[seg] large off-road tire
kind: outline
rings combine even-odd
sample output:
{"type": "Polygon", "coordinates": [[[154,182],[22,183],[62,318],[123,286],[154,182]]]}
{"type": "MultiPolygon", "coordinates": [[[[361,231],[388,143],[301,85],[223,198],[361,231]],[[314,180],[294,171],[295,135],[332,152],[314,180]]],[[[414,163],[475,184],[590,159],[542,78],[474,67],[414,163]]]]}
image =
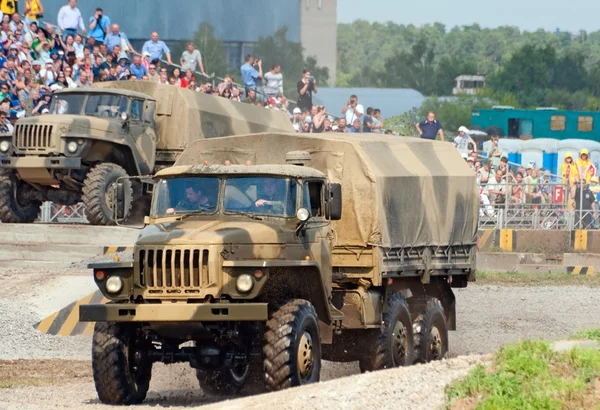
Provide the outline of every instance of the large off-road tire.
{"type": "Polygon", "coordinates": [[[137,339],[135,325],[97,322],[94,329],[92,348],[92,367],[95,386],[100,401],[105,404],[120,405],[138,404],[144,400],[148,391],[151,377],[152,363],[147,354],[150,346],[146,343],[137,339]]]}
{"type": "Polygon", "coordinates": [[[269,390],[280,390],[285,388],[318,382],[320,378],[321,362],[321,348],[318,317],[312,304],[305,300],[297,299],[288,302],[280,307],[273,313],[266,325],[264,353],[264,365],[266,385],[269,390]]]}
{"type": "Polygon", "coordinates": [[[245,385],[249,375],[249,366],[244,366],[243,368],[231,369],[196,369],[196,376],[201,387],[204,392],[211,395],[234,395],[240,392],[245,385]]]}
{"type": "Polygon", "coordinates": [[[414,358],[415,362],[422,363],[445,358],[448,350],[448,330],[444,310],[440,301],[435,298],[430,298],[419,314],[417,314],[413,321],[414,345],[414,358]]]}
{"type": "MultiPolygon", "coordinates": [[[[112,188],[119,178],[128,176],[127,172],[118,165],[110,163],[104,163],[95,166],[87,174],[83,184],[83,192],[82,201],[85,207],[86,216],[89,222],[94,225],[115,225],[116,221],[113,217],[112,204],[113,200],[112,196],[113,190],[112,188]]],[[[121,179],[125,193],[125,197],[130,199],[123,205],[124,212],[122,216],[122,220],[126,220],[131,210],[132,205],[133,193],[131,181],[127,179],[121,179]]]]}
{"type": "Polygon", "coordinates": [[[26,199],[23,194],[28,189],[34,189],[25,183],[20,181],[14,174],[0,171],[0,221],[4,223],[31,223],[37,218],[41,205],[41,201],[26,199]]]}
{"type": "Polygon", "coordinates": [[[368,331],[365,338],[364,349],[364,353],[359,360],[359,365],[361,372],[372,371],[403,366],[410,366],[413,362],[413,328],[410,314],[407,302],[403,295],[399,293],[393,293],[389,298],[387,304],[387,312],[382,315],[383,323],[382,329],[368,331]]]}

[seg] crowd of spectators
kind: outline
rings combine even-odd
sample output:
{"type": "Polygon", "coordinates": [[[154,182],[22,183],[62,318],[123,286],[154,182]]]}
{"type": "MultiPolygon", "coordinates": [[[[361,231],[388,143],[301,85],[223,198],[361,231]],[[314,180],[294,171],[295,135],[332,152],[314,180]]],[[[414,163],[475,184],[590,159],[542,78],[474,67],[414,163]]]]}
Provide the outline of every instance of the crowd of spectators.
{"type": "Polygon", "coordinates": [[[341,110],[339,118],[327,113],[325,106],[313,104],[313,95],[318,93],[317,81],[306,68],[297,84],[297,103],[292,105],[284,93],[282,66],[277,63],[272,64],[269,71],[263,73],[263,62],[249,54],[240,70],[242,86],[236,85],[233,75],[227,74],[221,82],[213,87],[213,79],[207,75],[201,53],[193,43],[189,43],[179,59],[181,68],[173,65],[171,51],[155,30],[138,53],[116,21],[111,20],[101,7],[96,8],[94,14],[86,20],[77,7],[77,0],[69,0],[59,11],[54,25],[39,21],[44,12],[42,0],[28,0],[25,4],[23,20],[16,9],[3,7],[1,15],[0,40],[0,110],[9,120],[1,127],[10,129],[15,120],[29,114],[40,115],[49,112],[53,91],[68,88],[87,88],[96,82],[111,81],[147,81],[176,86],[234,101],[286,112],[296,131],[313,133],[326,132],[361,132],[386,133],[380,109],[363,106],[353,94],[341,110]]]}
{"type": "Polygon", "coordinates": [[[578,159],[574,159],[572,153],[566,153],[559,175],[552,175],[549,169],[536,167],[534,163],[530,163],[526,166],[510,165],[506,154],[500,149],[498,136],[491,136],[489,148],[485,153],[477,152],[477,144],[469,135],[469,130],[461,125],[453,142],[467,164],[476,172],[478,184],[480,188],[481,215],[495,216],[498,208],[511,205],[528,204],[535,207],[554,204],[555,187],[560,187],[563,191],[567,209],[588,211],[586,227],[595,227],[598,214],[600,199],[600,182],[595,168],[590,159],[588,150],[584,148],[580,151],[578,159]]]}

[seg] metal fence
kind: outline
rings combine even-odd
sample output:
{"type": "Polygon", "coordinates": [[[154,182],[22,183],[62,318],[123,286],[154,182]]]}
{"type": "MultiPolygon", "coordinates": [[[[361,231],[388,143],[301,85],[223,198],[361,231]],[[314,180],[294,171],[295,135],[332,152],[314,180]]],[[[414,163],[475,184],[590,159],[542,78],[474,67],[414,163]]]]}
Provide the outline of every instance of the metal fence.
{"type": "Polygon", "coordinates": [[[598,217],[599,207],[594,197],[595,193],[584,189],[580,189],[559,183],[539,183],[535,185],[529,185],[525,183],[507,183],[480,185],[479,229],[531,229],[554,230],[596,229],[598,225],[598,217]]]}

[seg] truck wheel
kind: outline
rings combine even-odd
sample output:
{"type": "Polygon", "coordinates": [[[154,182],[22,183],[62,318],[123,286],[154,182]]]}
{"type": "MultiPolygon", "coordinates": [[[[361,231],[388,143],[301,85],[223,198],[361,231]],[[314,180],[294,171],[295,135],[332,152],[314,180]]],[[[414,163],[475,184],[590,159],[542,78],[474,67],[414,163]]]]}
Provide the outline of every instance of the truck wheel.
{"type": "Polygon", "coordinates": [[[4,223],[31,223],[37,218],[41,204],[41,202],[27,198],[27,191],[33,189],[27,184],[19,180],[14,174],[2,172],[0,175],[0,221],[4,223]]]}
{"type": "Polygon", "coordinates": [[[136,336],[136,329],[133,325],[99,322],[95,324],[92,346],[92,367],[95,386],[100,401],[105,404],[118,405],[128,405],[141,403],[145,398],[148,390],[151,377],[152,363],[147,354],[149,347],[144,343],[140,343],[136,336]]]}
{"type": "Polygon", "coordinates": [[[318,382],[320,378],[321,362],[321,346],[318,319],[316,312],[312,304],[304,300],[299,299],[288,302],[272,313],[271,318],[266,325],[267,329],[265,335],[266,343],[263,350],[265,357],[264,362],[266,385],[271,390],[280,390],[285,388],[318,382]]]}
{"type": "Polygon", "coordinates": [[[414,344],[414,352],[415,362],[423,363],[435,360],[441,360],[446,356],[448,349],[448,331],[444,311],[440,301],[436,298],[432,298],[427,301],[426,307],[416,316],[413,322],[414,344]]]}
{"type": "MultiPolygon", "coordinates": [[[[83,192],[82,201],[84,204],[87,218],[90,223],[94,225],[115,225],[116,221],[113,218],[113,211],[112,213],[113,201],[117,199],[112,197],[112,186],[116,183],[118,178],[127,177],[128,175],[124,169],[118,165],[110,163],[104,163],[95,166],[87,175],[83,184],[83,192]]],[[[132,204],[132,197],[133,193],[131,181],[126,179],[121,181],[125,191],[125,196],[130,199],[124,205],[124,214],[121,219],[126,219],[130,212],[132,204]]]]}
{"type": "Polygon", "coordinates": [[[399,293],[393,293],[388,300],[387,307],[387,312],[382,315],[383,322],[381,330],[368,331],[366,338],[366,344],[364,348],[365,353],[359,360],[359,365],[361,372],[372,371],[403,366],[410,366],[413,362],[413,327],[407,302],[403,295],[399,293]]]}
{"type": "Polygon", "coordinates": [[[196,369],[196,376],[203,391],[208,394],[213,395],[233,395],[238,393],[244,386],[248,377],[249,370],[249,366],[247,365],[239,368],[233,368],[221,370],[205,369],[196,369]]]}

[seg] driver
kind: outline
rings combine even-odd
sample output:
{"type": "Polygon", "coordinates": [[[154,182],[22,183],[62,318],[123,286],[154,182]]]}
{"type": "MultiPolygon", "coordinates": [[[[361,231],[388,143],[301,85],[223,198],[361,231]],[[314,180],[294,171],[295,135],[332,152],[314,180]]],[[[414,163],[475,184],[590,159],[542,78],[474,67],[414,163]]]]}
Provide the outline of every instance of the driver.
{"type": "Polygon", "coordinates": [[[197,185],[188,185],[185,190],[186,198],[178,203],[175,208],[176,210],[191,211],[202,210],[211,211],[215,209],[216,205],[214,200],[205,195],[201,187],[197,185]]]}
{"type": "Polygon", "coordinates": [[[283,181],[275,178],[268,178],[263,180],[263,191],[260,199],[254,202],[257,208],[261,208],[268,212],[282,214],[284,210],[285,190],[282,186],[283,181]]]}

